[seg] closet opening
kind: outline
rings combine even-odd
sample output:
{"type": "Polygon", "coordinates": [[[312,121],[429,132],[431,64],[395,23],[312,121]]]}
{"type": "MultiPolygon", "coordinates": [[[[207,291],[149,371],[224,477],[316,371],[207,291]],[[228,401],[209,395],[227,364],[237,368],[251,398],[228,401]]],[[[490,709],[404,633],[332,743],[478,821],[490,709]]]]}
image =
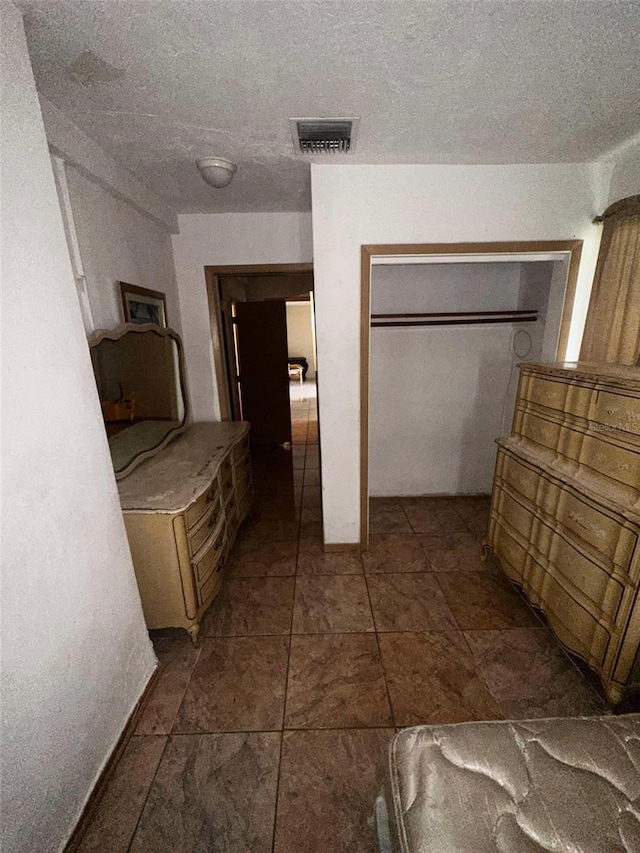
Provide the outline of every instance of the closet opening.
{"type": "Polygon", "coordinates": [[[524,361],[553,361],[565,359],[582,241],[426,245],[362,246],[361,403],[361,547],[367,549],[369,532],[369,498],[490,494],[495,458],[495,438],[509,432],[518,379],[517,363],[524,361]]]}

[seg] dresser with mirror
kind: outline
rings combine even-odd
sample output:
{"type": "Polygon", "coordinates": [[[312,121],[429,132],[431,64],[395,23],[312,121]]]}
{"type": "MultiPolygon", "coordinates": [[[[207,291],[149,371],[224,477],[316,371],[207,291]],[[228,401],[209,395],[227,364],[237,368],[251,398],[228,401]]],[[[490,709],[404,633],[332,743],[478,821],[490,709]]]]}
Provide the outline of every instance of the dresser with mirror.
{"type": "Polygon", "coordinates": [[[146,621],[148,628],[184,628],[197,644],[202,618],[221,588],[224,567],[240,526],[251,510],[252,486],[248,422],[191,423],[181,338],[174,331],[151,324],[124,324],[115,330],[96,332],[88,341],[132,557],[146,621]]]}

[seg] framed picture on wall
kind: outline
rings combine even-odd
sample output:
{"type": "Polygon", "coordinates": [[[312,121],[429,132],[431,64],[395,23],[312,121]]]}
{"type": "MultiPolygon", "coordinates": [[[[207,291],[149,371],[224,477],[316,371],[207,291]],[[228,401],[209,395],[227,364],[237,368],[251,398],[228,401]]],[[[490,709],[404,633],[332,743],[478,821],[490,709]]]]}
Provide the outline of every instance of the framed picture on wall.
{"type": "Polygon", "coordinates": [[[167,328],[166,298],[164,293],[118,281],[121,296],[124,322],[138,324],[153,323],[163,328],[167,328]]]}

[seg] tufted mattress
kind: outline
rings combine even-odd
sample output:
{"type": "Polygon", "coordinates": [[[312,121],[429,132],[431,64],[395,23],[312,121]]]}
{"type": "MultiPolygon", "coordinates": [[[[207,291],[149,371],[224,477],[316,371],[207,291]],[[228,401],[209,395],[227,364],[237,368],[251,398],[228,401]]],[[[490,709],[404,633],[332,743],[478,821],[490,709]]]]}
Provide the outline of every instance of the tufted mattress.
{"type": "Polygon", "coordinates": [[[397,733],[391,744],[389,806],[392,833],[379,832],[383,847],[403,853],[570,853],[640,853],[640,713],[617,717],[553,719],[511,722],[484,722],[410,728],[397,733]]]}

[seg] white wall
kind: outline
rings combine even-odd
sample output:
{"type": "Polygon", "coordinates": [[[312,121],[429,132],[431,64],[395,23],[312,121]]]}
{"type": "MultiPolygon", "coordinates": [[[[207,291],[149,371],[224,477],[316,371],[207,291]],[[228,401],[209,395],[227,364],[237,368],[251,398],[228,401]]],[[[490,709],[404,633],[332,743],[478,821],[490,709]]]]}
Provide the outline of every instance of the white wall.
{"type": "Polygon", "coordinates": [[[614,152],[612,157],[613,167],[608,203],[612,203],[628,196],[640,194],[640,136],[636,136],[614,152]]]}
{"type": "Polygon", "coordinates": [[[372,267],[371,288],[372,313],[410,313],[534,309],[540,311],[538,322],[437,327],[377,328],[371,329],[369,486],[372,496],[489,493],[491,488],[495,458],[495,438],[504,432],[505,409],[512,407],[517,380],[516,357],[513,351],[514,334],[531,338],[531,359],[540,357],[552,266],[552,262],[377,265],[372,267]]]}
{"type": "Polygon", "coordinates": [[[214,369],[210,324],[204,269],[205,265],[276,264],[310,262],[312,258],[311,215],[307,213],[256,213],[252,214],[185,214],[179,216],[180,233],[173,237],[173,246],[189,385],[194,420],[220,420],[220,411],[214,369]]]}
{"type": "Polygon", "coordinates": [[[2,693],[2,849],[14,853],[45,853],[59,851],[156,664],[143,620],[63,230],[48,150],[19,13],[10,3],[1,2],[3,115],[2,127],[3,411],[2,693]]]}
{"type": "Polygon", "coordinates": [[[123,322],[118,280],[166,293],[168,324],[181,333],[179,304],[170,233],[154,220],[145,216],[126,200],[116,197],[101,185],[85,176],[75,166],[67,165],[66,172],[71,204],[86,280],[88,294],[95,328],[112,328],[123,322]]]}
{"type": "Polygon", "coordinates": [[[312,311],[310,302],[291,302],[286,305],[287,336],[289,357],[301,356],[306,357],[309,367],[307,374],[308,379],[315,377],[315,353],[312,324],[312,311]]]}
{"type": "Polygon", "coordinates": [[[382,313],[404,312],[408,313],[494,310],[517,310],[520,284],[521,263],[488,263],[407,264],[377,264],[373,266],[371,280],[371,314],[382,313]]]}
{"type": "Polygon", "coordinates": [[[50,149],[67,163],[86,173],[88,177],[105,188],[109,193],[135,207],[142,215],[152,219],[161,227],[170,232],[177,232],[178,227],[176,214],[169,205],[144,186],[129,172],[123,168],[107,155],[93,139],[89,137],[62,112],[43,96],[39,95],[40,106],[50,149]]]}
{"type": "Polygon", "coordinates": [[[370,373],[370,490],[371,496],[490,493],[495,459],[494,438],[500,434],[502,412],[513,364],[511,343],[514,331],[527,325],[506,324],[491,326],[455,326],[401,329],[389,328],[372,329],[370,373]]]}
{"type": "Polygon", "coordinates": [[[359,541],[360,424],[359,371],[344,372],[344,363],[359,364],[360,282],[360,245],[379,243],[471,242],[521,240],[586,239],[578,291],[589,294],[600,231],[590,223],[600,203],[604,178],[599,167],[588,164],[497,166],[349,166],[312,164],[312,208],[318,368],[321,374],[320,420],[323,469],[323,502],[325,542],[346,543],[359,541]]]}

